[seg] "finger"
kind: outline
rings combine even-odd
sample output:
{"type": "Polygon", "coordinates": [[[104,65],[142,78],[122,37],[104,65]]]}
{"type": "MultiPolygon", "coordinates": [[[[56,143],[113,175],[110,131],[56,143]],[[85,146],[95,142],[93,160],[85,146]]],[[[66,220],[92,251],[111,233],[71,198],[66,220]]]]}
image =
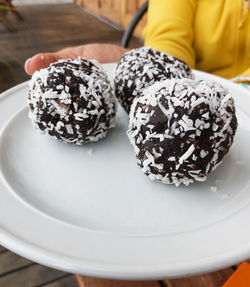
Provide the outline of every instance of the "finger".
{"type": "Polygon", "coordinates": [[[32,75],[34,72],[47,67],[52,63],[59,60],[60,58],[60,56],[56,53],[48,53],[44,54],[38,54],[29,59],[25,62],[25,71],[30,75],[32,75]]]}

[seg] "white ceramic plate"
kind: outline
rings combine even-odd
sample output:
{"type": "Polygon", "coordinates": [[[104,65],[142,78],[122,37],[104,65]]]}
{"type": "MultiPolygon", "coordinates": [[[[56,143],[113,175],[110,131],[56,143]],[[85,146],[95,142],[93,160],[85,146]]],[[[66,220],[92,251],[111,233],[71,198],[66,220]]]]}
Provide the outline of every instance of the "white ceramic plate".
{"type": "MultiPolygon", "coordinates": [[[[127,115],[119,108],[116,128],[110,131],[107,137],[99,142],[80,147],[68,145],[42,135],[33,129],[27,115],[25,104],[28,88],[26,82],[2,94],[0,98],[0,126],[1,130],[0,145],[0,243],[15,252],[34,261],[56,268],[75,273],[99,277],[125,279],[156,279],[177,277],[206,272],[225,267],[250,257],[250,149],[250,92],[228,81],[200,72],[196,72],[197,77],[219,81],[230,90],[235,99],[239,124],[234,144],[221,167],[211,174],[206,182],[178,188],[150,181],[136,165],[133,149],[126,136],[128,121],[127,115]]],[[[105,65],[108,72],[113,73],[114,65],[105,65]]]]}

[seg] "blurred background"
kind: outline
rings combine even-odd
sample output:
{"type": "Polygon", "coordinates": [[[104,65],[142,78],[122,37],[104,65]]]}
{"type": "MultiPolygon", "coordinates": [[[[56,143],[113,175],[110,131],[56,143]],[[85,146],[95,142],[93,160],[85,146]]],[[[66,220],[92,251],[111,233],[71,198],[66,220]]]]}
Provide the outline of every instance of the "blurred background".
{"type": "MultiPolygon", "coordinates": [[[[79,45],[94,42],[111,43],[120,44],[123,33],[137,10],[145,1],[143,0],[43,0],[0,0],[0,92],[29,79],[23,68],[25,60],[37,53],[56,51],[65,47],[79,45]]],[[[146,21],[145,16],[141,20],[134,33],[135,37],[130,42],[130,47],[137,47],[142,45],[142,31],[146,21]]]]}

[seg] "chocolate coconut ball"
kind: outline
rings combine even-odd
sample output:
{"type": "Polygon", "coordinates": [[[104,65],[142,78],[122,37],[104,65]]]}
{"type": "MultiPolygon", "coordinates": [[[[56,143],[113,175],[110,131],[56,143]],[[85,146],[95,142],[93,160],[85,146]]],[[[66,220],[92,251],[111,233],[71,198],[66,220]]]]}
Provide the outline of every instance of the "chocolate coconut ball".
{"type": "Polygon", "coordinates": [[[52,64],[47,69],[42,69],[34,74],[31,79],[28,100],[29,108],[30,106],[29,116],[34,126],[43,133],[65,142],[80,145],[89,142],[96,141],[102,138],[107,134],[107,130],[114,126],[116,107],[116,102],[115,97],[112,92],[111,86],[101,66],[95,61],[94,61],[79,58],[75,60],[61,60],[52,64]]]}
{"type": "Polygon", "coordinates": [[[150,86],[158,81],[175,78],[193,78],[193,75],[188,65],[184,62],[166,53],[147,47],[137,48],[124,54],[119,61],[116,69],[114,82],[115,86],[115,94],[120,103],[128,114],[134,98],[145,88],[150,86]]]}
{"type": "Polygon", "coordinates": [[[177,186],[181,183],[187,185],[195,181],[205,181],[208,173],[214,170],[222,163],[222,159],[228,151],[233,141],[237,126],[237,120],[235,114],[235,108],[233,99],[229,92],[219,84],[211,82],[188,80],[190,79],[173,79],[158,83],[144,90],[143,94],[135,99],[131,108],[128,136],[134,148],[138,160],[138,164],[149,178],[167,184],[174,184],[177,186]]]}

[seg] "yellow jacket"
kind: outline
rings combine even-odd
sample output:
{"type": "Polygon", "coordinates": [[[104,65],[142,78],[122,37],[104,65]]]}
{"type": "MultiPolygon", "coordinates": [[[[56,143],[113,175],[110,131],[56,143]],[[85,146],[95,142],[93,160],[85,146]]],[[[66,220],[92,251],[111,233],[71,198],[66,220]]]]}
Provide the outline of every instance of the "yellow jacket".
{"type": "Polygon", "coordinates": [[[148,23],[144,33],[145,37],[145,45],[171,54],[183,60],[193,68],[216,74],[226,78],[231,78],[243,74],[250,74],[250,0],[149,0],[148,23]]]}

